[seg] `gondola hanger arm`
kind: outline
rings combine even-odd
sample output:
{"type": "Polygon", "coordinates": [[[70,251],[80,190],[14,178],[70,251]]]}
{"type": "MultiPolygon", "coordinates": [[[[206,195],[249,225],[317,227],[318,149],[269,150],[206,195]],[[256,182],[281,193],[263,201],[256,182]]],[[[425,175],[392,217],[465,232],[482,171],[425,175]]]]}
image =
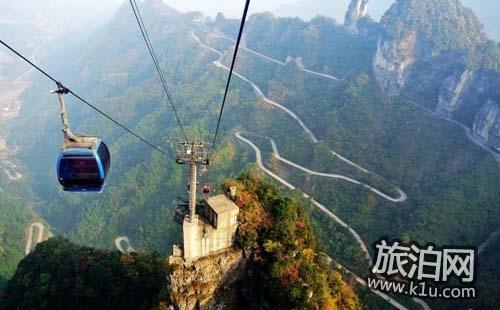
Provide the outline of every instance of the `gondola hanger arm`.
{"type": "Polygon", "coordinates": [[[52,93],[56,93],[58,96],[59,101],[60,105],[60,114],[63,126],[62,132],[63,132],[64,137],[65,141],[76,142],[78,143],[81,142],[81,139],[71,131],[69,121],[67,116],[66,107],[64,99],[64,95],[70,92],[69,91],[69,90],[60,83],[57,83],[58,90],[52,91],[52,93]]]}

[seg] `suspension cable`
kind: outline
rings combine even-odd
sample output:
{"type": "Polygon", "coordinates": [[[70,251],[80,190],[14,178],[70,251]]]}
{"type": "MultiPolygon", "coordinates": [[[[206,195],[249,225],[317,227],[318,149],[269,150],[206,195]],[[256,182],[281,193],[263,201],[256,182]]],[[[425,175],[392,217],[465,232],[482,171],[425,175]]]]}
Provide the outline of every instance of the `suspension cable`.
{"type": "Polygon", "coordinates": [[[131,6],[136,20],[149,53],[151,57],[157,72],[159,76],[162,87],[166,96],[167,101],[170,105],[173,111],[178,126],[182,136],[187,142],[187,137],[183,126],[181,122],[179,117],[178,112],[174,104],[163,72],[161,69],[156,53],[154,49],[146,28],[140,11],[138,6],[135,0],[128,0],[131,6]]]}
{"type": "Polygon", "coordinates": [[[59,89],[66,93],[70,93],[76,98],[81,101],[95,111],[115,124],[123,129],[130,134],[134,136],[141,141],[162,154],[168,156],[168,154],[160,148],[147,140],[126,126],[119,122],[86,100],[65,86],[60,82],[53,77],[38,66],[29,60],[24,56],[2,40],[0,40],[0,43],[11,51],[23,60],[56,84],[59,89]]]}
{"type": "Polygon", "coordinates": [[[240,43],[245,24],[249,6],[251,0],[246,0],[245,6],[242,17],[241,21],[238,35],[234,51],[230,69],[226,85],[221,107],[217,122],[216,128],[213,140],[209,154],[209,158],[211,158],[213,151],[215,147],[219,131],[222,116],[226,101],[233,72],[240,43]]]}

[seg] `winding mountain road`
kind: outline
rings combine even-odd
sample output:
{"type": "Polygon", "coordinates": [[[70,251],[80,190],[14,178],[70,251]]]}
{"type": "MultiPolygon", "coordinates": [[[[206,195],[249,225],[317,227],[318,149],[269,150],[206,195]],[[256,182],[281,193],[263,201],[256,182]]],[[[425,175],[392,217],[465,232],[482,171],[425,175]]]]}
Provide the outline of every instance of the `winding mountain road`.
{"type": "Polygon", "coordinates": [[[410,103],[430,114],[441,119],[454,124],[457,125],[463,129],[468,139],[476,145],[480,147],[484,150],[491,154],[495,159],[500,160],[500,154],[494,151],[481,143],[474,138],[471,129],[458,121],[452,119],[442,115],[430,109],[425,107],[420,104],[410,100],[406,100],[406,102],[410,103]]]}
{"type": "MultiPolygon", "coordinates": [[[[42,47],[52,39],[52,36],[48,36],[36,47],[31,56],[31,61],[35,64],[37,64],[38,60],[38,56],[40,51],[42,47]]],[[[27,83],[23,81],[34,69],[33,67],[30,67],[30,69],[24,73],[22,74],[12,82],[14,84],[27,83]]]]}
{"type": "Polygon", "coordinates": [[[401,189],[397,188],[399,192],[400,196],[398,198],[394,198],[380,191],[375,188],[357,180],[343,175],[327,173],[319,172],[311,170],[293,162],[281,157],[279,153],[275,142],[273,139],[269,138],[271,142],[273,150],[273,154],[278,160],[298,169],[308,174],[337,179],[340,179],[357,185],[361,185],[366,188],[373,192],[379,196],[389,201],[397,203],[405,201],[407,198],[407,196],[401,189]]]}
{"type": "MultiPolygon", "coordinates": [[[[343,180],[354,184],[363,186],[383,198],[394,203],[398,203],[406,201],[407,197],[406,193],[396,186],[396,189],[400,196],[396,198],[390,196],[375,188],[363,183],[349,177],[337,174],[329,174],[313,171],[283,158],[277,152],[277,158],[282,161],[299,169],[310,174],[329,177],[343,180]]],[[[294,112],[278,103],[267,98],[259,87],[253,82],[237,72],[233,71],[234,75],[251,85],[254,91],[262,101],[282,110],[295,120],[308,135],[314,143],[318,143],[319,141],[310,129],[305,124],[294,112]]],[[[191,30],[191,35],[195,41],[203,47],[217,53],[221,58],[214,62],[215,66],[228,70],[231,69],[221,63],[221,60],[223,53],[202,43],[200,39],[191,30]]],[[[330,152],[345,162],[366,173],[372,173],[362,167],[343,157],[339,154],[333,151],[330,152]]]]}
{"type": "Polygon", "coordinates": [[[295,62],[297,66],[301,71],[314,75],[324,78],[325,78],[337,81],[339,80],[338,78],[331,75],[310,70],[304,67],[302,57],[297,57],[299,58],[295,58],[295,62]]]}
{"type": "Polygon", "coordinates": [[[137,251],[133,248],[129,239],[127,236],[121,236],[115,239],[115,245],[119,251],[125,254],[135,252],[137,251]],[[123,243],[127,244],[126,245],[126,250],[123,246],[123,243]]]}
{"type": "Polygon", "coordinates": [[[22,178],[23,176],[23,174],[18,171],[19,167],[15,164],[9,160],[5,159],[6,160],[2,160],[3,166],[3,170],[7,176],[10,181],[16,181],[22,178]]]}
{"type": "MultiPolygon", "coordinates": [[[[369,254],[366,244],[355,230],[323,205],[312,198],[307,194],[302,192],[304,197],[309,199],[316,207],[344,228],[347,228],[357,241],[371,264],[372,264],[372,260],[369,254]]],[[[267,174],[285,186],[292,190],[298,190],[297,188],[282,178],[272,172],[263,165],[261,151],[253,142],[243,137],[239,131],[235,135],[238,139],[246,143],[255,151],[256,157],[256,163],[259,168],[267,174]]],[[[373,292],[380,297],[388,302],[396,308],[402,310],[406,310],[407,308],[386,294],[382,292],[375,290],[369,288],[373,292]]],[[[366,281],[345,267],[337,263],[337,267],[352,275],[357,282],[368,288],[368,287],[366,281]]],[[[424,307],[425,310],[430,309],[424,307]]]]}
{"type": "Polygon", "coordinates": [[[33,242],[34,228],[36,227],[38,230],[37,240],[35,241],[34,246],[39,243],[43,241],[44,225],[39,222],[35,222],[30,225],[28,233],[28,237],[25,249],[25,254],[28,255],[31,251],[33,242]]]}
{"type": "MultiPolygon", "coordinates": [[[[454,124],[463,129],[468,139],[475,144],[492,155],[495,159],[500,160],[500,154],[492,150],[478,141],[473,135],[472,130],[463,124],[457,121],[442,115],[415,102],[410,100],[407,101],[430,114],[441,119],[454,124]]],[[[294,60],[297,66],[301,71],[329,79],[338,81],[338,78],[330,75],[310,70],[303,66],[302,57],[295,58],[288,56],[286,62],[280,61],[246,47],[243,47],[243,49],[257,56],[282,66],[286,65],[290,60],[294,60]]],[[[257,86],[253,83],[247,80],[258,94],[263,98],[263,100],[280,108],[282,108],[295,119],[299,120],[299,123],[310,136],[313,141],[317,142],[317,140],[312,133],[296,116],[293,112],[274,102],[266,98],[257,86]]],[[[478,254],[482,253],[490,244],[498,238],[500,238],[500,229],[498,229],[490,234],[490,236],[478,247],[478,254]]],[[[360,165],[359,165],[351,161],[332,150],[330,152],[341,160],[353,166],[366,173],[372,173],[360,165]]],[[[218,34],[202,29],[201,30],[213,36],[227,40],[234,43],[236,41],[224,35],[218,34]]],[[[400,194],[400,197],[396,202],[406,201],[407,197],[406,193],[399,188],[396,188],[400,194]]],[[[419,299],[414,301],[418,303],[425,309],[430,309],[426,303],[419,299]]],[[[222,53],[205,45],[205,46],[222,55],[222,53]]],[[[373,189],[375,193],[379,193],[385,195],[377,190],[373,189]]]]}
{"type": "MultiPolygon", "coordinates": [[[[365,255],[368,261],[372,264],[372,259],[370,255],[366,244],[361,237],[359,233],[323,205],[311,197],[307,194],[302,192],[305,198],[309,198],[316,207],[341,226],[348,229],[357,241],[365,255]]],[[[317,139],[314,135],[298,116],[289,109],[267,98],[260,89],[251,81],[240,74],[233,71],[235,75],[252,86],[255,92],[263,101],[272,105],[284,111],[298,122],[314,143],[318,143],[317,139]]],[[[251,141],[243,137],[239,131],[235,135],[238,139],[248,144],[255,151],[256,157],[256,162],[258,167],[267,174],[291,190],[298,189],[293,185],[268,169],[264,166],[260,149],[251,141]]],[[[216,53],[221,57],[212,63],[217,66],[229,71],[229,68],[221,63],[223,57],[223,53],[202,43],[200,39],[191,30],[191,36],[199,45],[216,53]]],[[[369,288],[372,291],[398,309],[408,309],[399,303],[394,299],[382,292],[369,288]]],[[[396,202],[401,202],[407,200],[407,195],[401,189],[397,188],[401,196],[397,198],[393,198],[375,189],[375,193],[386,199],[396,200],[396,202]]],[[[331,150],[332,154],[352,166],[366,173],[371,173],[364,168],[341,156],[337,153],[331,150]]],[[[287,163],[303,171],[314,174],[316,173],[323,174],[308,169],[290,161],[286,160],[287,163]]],[[[430,308],[423,300],[416,298],[411,299],[425,310],[430,310],[430,308]]],[[[357,282],[368,288],[367,284],[365,280],[353,273],[349,271],[355,278],[357,282]]],[[[273,155],[282,159],[276,145],[272,139],[273,155]]],[[[334,175],[338,177],[341,175],[334,175]]],[[[268,56],[262,55],[268,58],[268,56]]]]}
{"type": "MultiPolygon", "coordinates": [[[[284,62],[271,57],[249,48],[245,46],[241,46],[241,50],[242,49],[250,53],[281,66],[285,66],[289,61],[290,59],[294,59],[298,68],[302,71],[319,77],[325,78],[336,81],[340,80],[337,77],[327,74],[311,70],[306,68],[303,64],[302,57],[294,58],[290,56],[287,57],[287,61],[284,62]]],[[[212,36],[226,40],[235,43],[237,42],[233,39],[228,37],[222,34],[217,34],[200,28],[203,32],[207,33],[212,36]]]]}

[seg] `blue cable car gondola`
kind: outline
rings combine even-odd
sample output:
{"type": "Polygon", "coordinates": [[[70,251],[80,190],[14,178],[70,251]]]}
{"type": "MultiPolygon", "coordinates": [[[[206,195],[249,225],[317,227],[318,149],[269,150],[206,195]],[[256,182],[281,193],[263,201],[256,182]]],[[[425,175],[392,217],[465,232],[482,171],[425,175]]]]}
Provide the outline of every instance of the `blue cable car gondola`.
{"type": "Polygon", "coordinates": [[[58,159],[57,168],[58,179],[64,191],[77,192],[101,192],[105,184],[105,181],[110,169],[110,154],[106,145],[101,139],[94,137],[79,137],[80,142],[65,142],[58,159]]]}
{"type": "Polygon", "coordinates": [[[57,163],[57,169],[58,181],[62,186],[64,191],[77,192],[101,192],[105,184],[106,178],[109,172],[111,159],[109,150],[105,143],[98,137],[80,136],[76,135],[71,131],[66,114],[66,110],[63,95],[68,93],[69,90],[58,84],[58,90],[54,92],[58,94],[61,111],[61,118],[63,125],[64,142],[57,163]]]}

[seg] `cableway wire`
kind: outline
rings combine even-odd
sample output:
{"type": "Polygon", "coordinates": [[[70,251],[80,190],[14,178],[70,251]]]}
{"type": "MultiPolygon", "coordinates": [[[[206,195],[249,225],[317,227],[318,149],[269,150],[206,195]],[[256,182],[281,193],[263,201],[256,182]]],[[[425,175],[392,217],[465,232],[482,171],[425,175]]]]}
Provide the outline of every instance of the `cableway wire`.
{"type": "Polygon", "coordinates": [[[226,101],[233,72],[240,43],[245,24],[249,6],[251,0],[246,0],[245,6],[242,17],[241,21],[238,35],[233,55],[228,77],[223,98],[221,107],[217,122],[216,128],[213,140],[209,154],[209,158],[211,158],[217,139],[219,131],[221,121],[226,101]]]}
{"type": "Polygon", "coordinates": [[[147,140],[135,132],[113,118],[71,90],[35,64],[2,40],[0,40],[0,43],[23,60],[56,84],[59,89],[63,90],[63,92],[72,94],[76,98],[84,103],[92,109],[115,124],[120,127],[124,130],[152,148],[166,156],[170,156],[167,153],[157,146],[147,140]]]}
{"type": "Polygon", "coordinates": [[[139,27],[149,53],[153,61],[155,67],[160,79],[166,98],[172,109],[178,126],[182,136],[187,142],[187,137],[183,126],[180,120],[177,109],[176,109],[169,91],[165,76],[161,68],[157,57],[143,20],[143,19],[138,6],[135,0],[129,0],[131,6],[136,20],[139,27]]]}

